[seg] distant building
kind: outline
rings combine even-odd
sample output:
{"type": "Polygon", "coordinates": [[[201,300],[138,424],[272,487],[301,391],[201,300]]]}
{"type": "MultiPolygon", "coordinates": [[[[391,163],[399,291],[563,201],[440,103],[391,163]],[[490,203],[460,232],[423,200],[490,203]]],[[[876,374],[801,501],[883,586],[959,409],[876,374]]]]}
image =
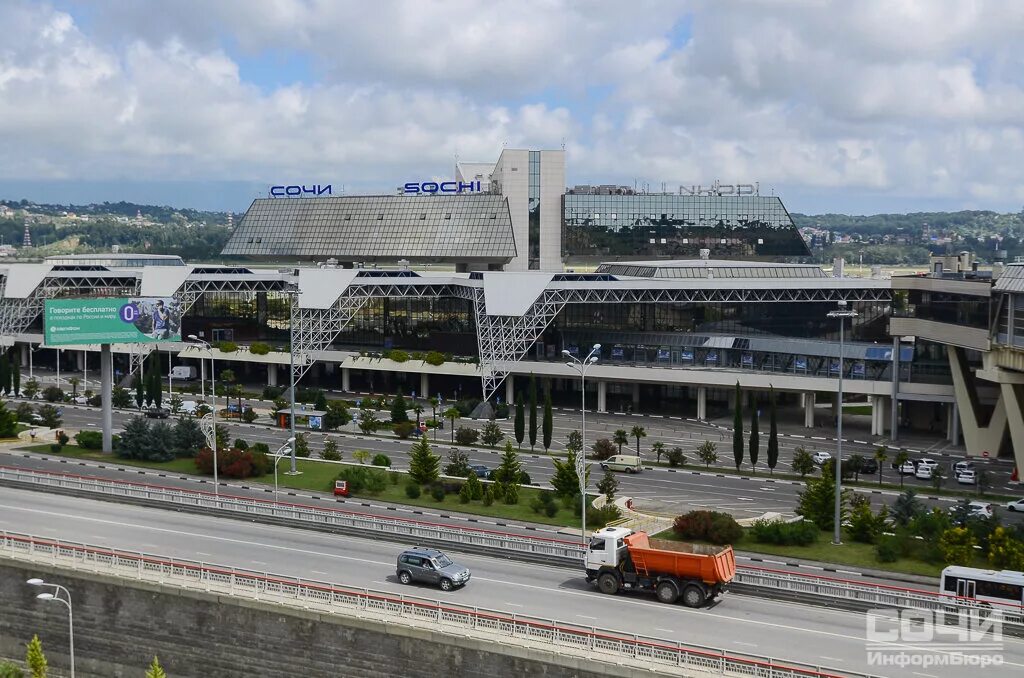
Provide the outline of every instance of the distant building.
{"type": "Polygon", "coordinates": [[[23,247],[32,247],[32,242],[28,224],[26,222],[25,226],[23,238],[23,244],[22,242],[23,247]]]}

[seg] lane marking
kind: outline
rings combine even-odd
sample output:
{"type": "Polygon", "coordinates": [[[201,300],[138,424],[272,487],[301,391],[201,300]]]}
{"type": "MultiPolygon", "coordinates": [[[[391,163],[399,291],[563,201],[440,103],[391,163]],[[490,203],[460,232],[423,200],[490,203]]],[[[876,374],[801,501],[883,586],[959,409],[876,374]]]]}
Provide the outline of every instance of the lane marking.
{"type": "Polygon", "coordinates": [[[821,655],[820,658],[829,661],[841,662],[845,662],[845,660],[838,658],[821,655]]]}
{"type": "Polygon", "coordinates": [[[674,630],[665,628],[655,627],[654,630],[656,631],[668,633],[674,633],[674,630]]]}

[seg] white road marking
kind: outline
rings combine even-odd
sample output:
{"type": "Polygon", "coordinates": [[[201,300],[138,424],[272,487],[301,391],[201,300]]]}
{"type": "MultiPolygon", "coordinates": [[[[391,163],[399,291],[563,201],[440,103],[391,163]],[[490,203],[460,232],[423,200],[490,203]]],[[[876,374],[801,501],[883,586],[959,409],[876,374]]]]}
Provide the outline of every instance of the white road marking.
{"type": "Polygon", "coordinates": [[[576,617],[593,620],[597,620],[597,617],[590,616],[586,615],[577,614],[576,617]]]}
{"type": "Polygon", "coordinates": [[[671,629],[670,629],[655,627],[654,630],[656,631],[668,633],[673,633],[675,632],[671,629]]]}
{"type": "Polygon", "coordinates": [[[845,660],[838,658],[831,657],[827,656],[820,656],[820,658],[827,661],[844,662],[845,660]]]}
{"type": "Polygon", "coordinates": [[[758,645],[757,644],[740,641],[733,641],[733,643],[737,645],[741,645],[751,647],[758,647],[758,645]]]}
{"type": "Polygon", "coordinates": [[[316,570],[312,570],[310,571],[314,574],[323,575],[328,575],[329,573],[322,571],[316,570]]]}

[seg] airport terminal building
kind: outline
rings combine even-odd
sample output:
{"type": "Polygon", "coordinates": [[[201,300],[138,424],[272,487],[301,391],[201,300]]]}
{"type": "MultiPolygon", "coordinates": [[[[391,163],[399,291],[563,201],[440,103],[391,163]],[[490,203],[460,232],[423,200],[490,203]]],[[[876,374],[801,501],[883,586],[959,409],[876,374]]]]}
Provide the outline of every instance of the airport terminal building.
{"type": "MultiPolygon", "coordinates": [[[[1018,267],[1009,267],[999,281],[831,277],[819,267],[799,262],[809,252],[778,196],[760,196],[755,186],[682,187],[677,193],[648,193],[619,186],[565,186],[565,152],[505,150],[496,163],[459,163],[452,182],[413,182],[394,195],[258,198],[240,221],[224,251],[224,265],[192,265],[179,259],[126,254],[68,257],[1,268],[0,335],[24,353],[43,343],[41,310],[45,300],[63,297],[174,297],[182,310],[182,334],[240,346],[230,354],[214,349],[218,369],[232,368],[245,381],[287,386],[291,361],[299,384],[350,392],[403,392],[414,397],[481,398],[510,403],[532,374],[558,403],[578,404],[580,379],[564,362],[563,350],[582,357],[600,343],[599,359],[587,375],[587,406],[602,411],[657,412],[709,420],[728,411],[736,383],[748,398],[764,402],[772,388],[786,408],[801,412],[806,426],[831,426],[840,368],[846,392],[872,406],[871,435],[898,439],[900,428],[943,429],[952,440],[962,437],[970,454],[1012,455],[1016,426],[1024,449],[1024,399],[1017,398],[1016,336],[1011,311],[1018,267]],[[1006,320],[998,337],[987,327],[961,326],[960,334],[944,332],[929,315],[961,307],[977,325],[979,296],[1006,320]],[[964,385],[999,341],[1004,389],[964,385]],[[846,326],[841,367],[838,321],[827,316],[841,301],[857,314],[846,326]],[[1002,425],[1000,446],[977,434],[978,427],[1002,425]],[[255,342],[279,348],[262,355],[247,350],[255,342]],[[921,297],[929,281],[944,288],[921,297]],[[978,283],[965,292],[951,283],[978,283]]],[[[199,365],[208,352],[170,341],[158,347],[165,363],[199,365]]],[[[60,358],[64,369],[81,369],[93,346],[35,353],[39,363],[60,358]]],[[[130,373],[143,355],[135,346],[114,346],[122,373],[130,373]]]]}

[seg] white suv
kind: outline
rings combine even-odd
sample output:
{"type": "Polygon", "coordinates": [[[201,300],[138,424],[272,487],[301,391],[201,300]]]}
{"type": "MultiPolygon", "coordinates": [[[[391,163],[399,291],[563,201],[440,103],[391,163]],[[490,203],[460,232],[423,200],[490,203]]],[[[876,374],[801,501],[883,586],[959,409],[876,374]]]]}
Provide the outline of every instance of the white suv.
{"type": "Polygon", "coordinates": [[[817,451],[812,455],[812,459],[816,465],[822,465],[828,461],[832,459],[832,455],[828,452],[824,451],[817,451]]]}

